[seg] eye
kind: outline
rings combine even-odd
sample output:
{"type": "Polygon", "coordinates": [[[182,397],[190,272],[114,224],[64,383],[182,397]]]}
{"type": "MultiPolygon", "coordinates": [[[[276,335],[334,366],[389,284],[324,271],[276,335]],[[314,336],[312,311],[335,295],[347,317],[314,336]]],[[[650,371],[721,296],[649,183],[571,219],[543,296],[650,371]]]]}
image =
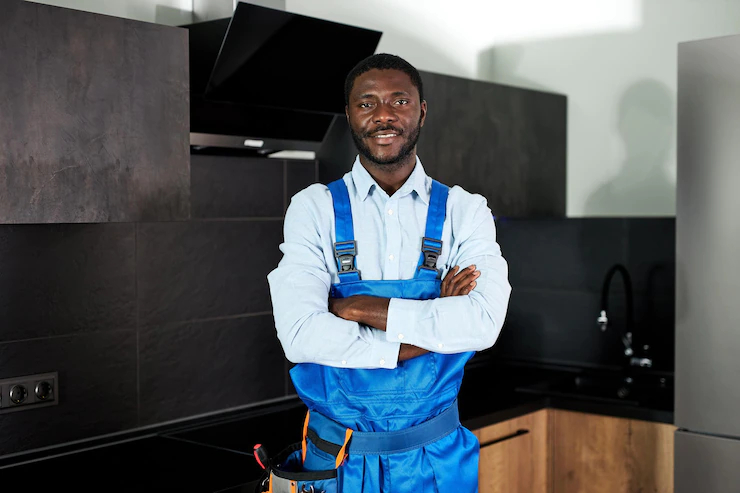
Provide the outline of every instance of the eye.
{"type": "Polygon", "coordinates": [[[359,106],[361,108],[369,108],[371,105],[371,103],[367,102],[362,102],[364,103],[360,103],[359,106]]]}
{"type": "Polygon", "coordinates": [[[409,104],[409,100],[405,99],[399,99],[401,100],[397,100],[396,103],[402,105],[409,104]]]}

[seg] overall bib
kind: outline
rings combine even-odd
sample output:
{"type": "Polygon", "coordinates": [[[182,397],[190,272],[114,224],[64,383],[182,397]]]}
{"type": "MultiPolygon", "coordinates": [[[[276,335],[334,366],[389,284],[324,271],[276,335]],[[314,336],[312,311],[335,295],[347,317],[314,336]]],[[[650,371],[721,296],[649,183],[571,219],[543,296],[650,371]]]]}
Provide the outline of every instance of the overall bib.
{"type": "MultiPolygon", "coordinates": [[[[457,410],[457,398],[466,363],[475,352],[456,354],[430,353],[399,363],[396,369],[350,369],[311,364],[297,364],[291,371],[291,377],[299,397],[308,407],[303,442],[284,452],[282,459],[283,472],[276,472],[271,488],[275,493],[310,491],[332,493],[477,493],[479,443],[472,433],[460,425],[457,410]]],[[[362,280],[353,260],[357,252],[347,185],[341,179],[329,184],[334,206],[336,229],[335,255],[337,259],[339,282],[331,287],[331,297],[341,298],[357,295],[423,300],[439,298],[441,282],[436,264],[442,245],[442,234],[449,188],[434,180],[427,215],[425,238],[420,238],[421,249],[419,263],[414,278],[406,280],[362,280]]]]}

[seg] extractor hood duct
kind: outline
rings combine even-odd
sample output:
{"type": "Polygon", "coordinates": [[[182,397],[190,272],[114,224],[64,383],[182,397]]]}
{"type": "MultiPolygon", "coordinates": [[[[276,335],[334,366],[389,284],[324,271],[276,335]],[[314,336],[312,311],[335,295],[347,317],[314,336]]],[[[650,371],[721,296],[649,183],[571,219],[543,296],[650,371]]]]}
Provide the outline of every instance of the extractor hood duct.
{"type": "Polygon", "coordinates": [[[250,149],[261,155],[282,151],[318,151],[335,117],[344,113],[343,87],[346,74],[362,59],[374,53],[381,36],[380,32],[250,4],[238,2],[232,16],[183,26],[189,30],[190,42],[191,122],[191,146],[250,149]]]}

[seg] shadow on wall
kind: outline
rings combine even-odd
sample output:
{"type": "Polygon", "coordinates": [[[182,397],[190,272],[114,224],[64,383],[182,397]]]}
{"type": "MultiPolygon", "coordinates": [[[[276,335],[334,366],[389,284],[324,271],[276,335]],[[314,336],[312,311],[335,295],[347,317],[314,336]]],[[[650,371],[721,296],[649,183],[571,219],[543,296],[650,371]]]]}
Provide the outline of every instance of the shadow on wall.
{"type": "Polygon", "coordinates": [[[638,214],[649,210],[652,214],[671,215],[675,212],[675,193],[674,186],[669,179],[668,168],[673,138],[672,132],[675,124],[675,118],[672,91],[664,84],[654,79],[643,79],[632,84],[621,97],[619,105],[618,130],[625,147],[625,158],[617,176],[603,184],[590,195],[586,203],[585,209],[588,214],[620,216],[638,214]]]}
{"type": "Polygon", "coordinates": [[[675,215],[676,125],[675,103],[676,49],[678,42],[737,34],[740,30],[740,5],[736,2],[713,2],[712,8],[691,0],[676,0],[667,10],[663,0],[638,0],[639,20],[629,25],[599,32],[556,36],[496,44],[481,51],[478,56],[478,75],[480,79],[527,88],[563,93],[568,96],[568,173],[567,208],[569,216],[671,216],[675,215]]]}
{"type": "Polygon", "coordinates": [[[516,87],[546,92],[562,93],[533,80],[523,77],[519,75],[519,67],[524,57],[525,51],[525,45],[507,45],[505,50],[500,51],[495,48],[482,52],[478,59],[478,78],[482,80],[491,81],[516,87]]]}

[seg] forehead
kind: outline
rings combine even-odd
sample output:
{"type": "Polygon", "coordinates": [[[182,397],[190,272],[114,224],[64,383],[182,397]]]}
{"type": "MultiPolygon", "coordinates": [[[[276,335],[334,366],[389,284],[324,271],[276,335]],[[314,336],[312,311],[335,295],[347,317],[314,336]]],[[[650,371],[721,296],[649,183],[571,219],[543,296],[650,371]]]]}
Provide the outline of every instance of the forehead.
{"type": "Polygon", "coordinates": [[[410,77],[403,71],[392,69],[373,69],[362,74],[355,79],[350,97],[358,97],[364,94],[373,94],[403,92],[408,93],[409,95],[418,97],[418,91],[412,82],[410,77]]]}

